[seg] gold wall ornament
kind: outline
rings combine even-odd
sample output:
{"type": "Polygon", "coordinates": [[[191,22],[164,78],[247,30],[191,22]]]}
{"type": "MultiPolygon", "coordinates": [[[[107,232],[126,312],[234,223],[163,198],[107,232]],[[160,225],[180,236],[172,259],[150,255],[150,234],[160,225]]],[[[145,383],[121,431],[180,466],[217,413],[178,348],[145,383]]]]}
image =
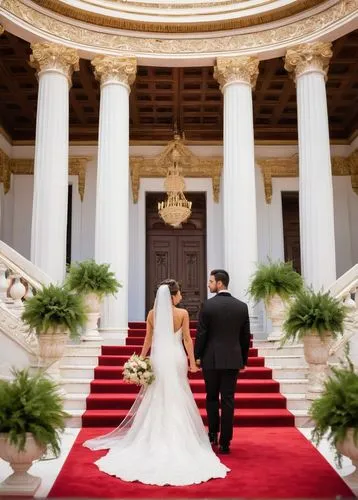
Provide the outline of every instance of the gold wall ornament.
{"type": "Polygon", "coordinates": [[[140,183],[140,178],[165,178],[168,170],[172,163],[172,152],[175,148],[180,155],[180,164],[182,173],[185,178],[212,178],[213,197],[215,202],[219,202],[220,185],[220,181],[223,163],[222,157],[198,157],[180,140],[174,139],[169,142],[162,152],[158,156],[148,157],[138,156],[130,157],[130,169],[132,188],[133,202],[137,204],[139,195],[140,183]]]}
{"type": "MultiPolygon", "coordinates": [[[[34,175],[34,160],[26,158],[24,159],[10,159],[0,148],[0,182],[4,182],[4,192],[7,193],[10,188],[10,184],[11,174],[16,175],[34,175]]],[[[78,177],[78,191],[82,202],[84,198],[86,174],[86,169],[87,163],[92,159],[89,157],[69,157],[69,175],[73,175],[78,177]]]]}
{"type": "Polygon", "coordinates": [[[38,74],[43,71],[54,69],[58,70],[65,74],[71,86],[72,71],[79,71],[79,57],[76,50],[68,47],[52,43],[44,42],[31,43],[32,54],[30,56],[30,66],[36,69],[38,74]]]}
{"type": "Polygon", "coordinates": [[[0,10],[28,25],[27,31],[40,30],[43,36],[57,37],[61,43],[74,43],[103,50],[120,50],[122,54],[146,54],[170,55],[205,54],[222,54],[250,50],[262,50],[266,47],[274,47],[280,45],[288,45],[308,37],[318,37],[323,33],[334,29],[346,19],[348,20],[358,13],[358,0],[340,0],[325,10],[293,23],[277,27],[238,34],[227,34],[209,37],[158,38],[138,35],[134,37],[126,34],[111,33],[102,31],[94,26],[78,26],[63,19],[55,18],[51,13],[37,10],[34,6],[19,0],[2,0],[0,10]]]}
{"type": "Polygon", "coordinates": [[[11,178],[10,159],[3,150],[0,149],[0,183],[3,183],[4,189],[4,193],[7,194],[7,193],[10,189],[11,183],[11,178]]]}
{"type": "Polygon", "coordinates": [[[249,56],[239,56],[235,57],[218,57],[214,71],[214,78],[219,82],[221,91],[225,85],[236,82],[241,82],[249,84],[253,88],[255,87],[259,71],[258,67],[259,65],[259,60],[257,57],[249,56]]]}
{"type": "Polygon", "coordinates": [[[302,44],[287,50],[285,58],[285,69],[293,75],[294,80],[305,72],[311,70],[318,70],[323,72],[326,80],[330,61],[333,54],[332,49],[332,44],[329,42],[315,42],[313,43],[302,44]]]}
{"type": "Polygon", "coordinates": [[[130,88],[130,86],[134,83],[137,69],[137,62],[135,57],[98,56],[97,56],[96,56],[91,62],[94,67],[94,73],[96,78],[102,85],[110,81],[114,81],[122,83],[130,88]]]}
{"type": "Polygon", "coordinates": [[[0,37],[4,32],[4,28],[0,23],[0,37]]]}
{"type": "MultiPolygon", "coordinates": [[[[272,200],[272,178],[295,177],[299,177],[299,162],[298,153],[288,158],[275,158],[257,159],[256,163],[261,169],[264,185],[266,204],[270,204],[272,200]]],[[[353,191],[358,195],[358,150],[355,150],[352,154],[347,157],[332,157],[331,162],[332,176],[350,176],[353,191]]]]}
{"type": "Polygon", "coordinates": [[[270,204],[272,200],[272,178],[277,177],[298,177],[298,155],[296,154],[292,156],[284,158],[279,158],[257,159],[255,163],[260,166],[263,178],[264,184],[265,195],[266,203],[270,204]]]}

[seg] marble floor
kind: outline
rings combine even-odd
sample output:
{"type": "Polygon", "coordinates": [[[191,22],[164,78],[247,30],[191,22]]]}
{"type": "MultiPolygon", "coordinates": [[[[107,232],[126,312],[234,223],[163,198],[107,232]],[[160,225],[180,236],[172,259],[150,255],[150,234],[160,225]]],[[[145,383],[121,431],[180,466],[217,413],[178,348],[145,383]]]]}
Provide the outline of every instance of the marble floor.
{"type": "MultiPolygon", "coordinates": [[[[35,463],[29,471],[32,474],[42,478],[42,483],[35,496],[39,498],[43,498],[47,496],[66,458],[69,453],[74,442],[80,430],[81,429],[68,428],[63,435],[62,440],[62,452],[60,457],[56,459],[42,460],[35,463]]],[[[334,460],[334,452],[331,448],[327,440],[323,440],[317,450],[321,453],[343,479],[354,471],[354,467],[349,459],[344,456],[341,470],[337,467],[334,460]]],[[[0,458],[0,482],[4,480],[11,472],[9,465],[0,458]]],[[[301,428],[300,431],[306,438],[310,440],[311,432],[310,428],[301,428]]],[[[358,484],[354,485],[351,483],[347,482],[356,495],[358,495],[358,484]]]]}

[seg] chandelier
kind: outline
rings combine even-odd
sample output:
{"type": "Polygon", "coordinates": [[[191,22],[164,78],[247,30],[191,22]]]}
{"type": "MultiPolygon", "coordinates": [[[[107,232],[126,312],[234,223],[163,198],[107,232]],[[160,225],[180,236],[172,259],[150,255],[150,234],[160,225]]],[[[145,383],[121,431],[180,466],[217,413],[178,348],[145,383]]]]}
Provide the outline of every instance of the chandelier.
{"type": "Polygon", "coordinates": [[[181,174],[179,163],[180,158],[180,154],[175,147],[172,152],[172,164],[169,166],[166,178],[164,182],[165,191],[167,192],[167,200],[158,203],[158,211],[160,216],[166,224],[170,225],[177,228],[190,217],[191,213],[192,202],[189,202],[186,198],[183,192],[185,189],[185,181],[181,174]]]}

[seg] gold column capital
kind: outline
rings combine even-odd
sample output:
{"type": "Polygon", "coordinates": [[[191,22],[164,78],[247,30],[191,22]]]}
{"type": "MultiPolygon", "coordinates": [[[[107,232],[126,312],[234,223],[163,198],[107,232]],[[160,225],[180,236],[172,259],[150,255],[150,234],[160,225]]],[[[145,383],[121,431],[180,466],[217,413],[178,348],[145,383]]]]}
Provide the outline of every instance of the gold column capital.
{"type": "Polygon", "coordinates": [[[94,73],[96,78],[102,85],[110,81],[121,83],[129,87],[134,83],[137,70],[137,61],[135,57],[126,57],[106,56],[102,55],[100,56],[96,56],[91,62],[94,67],[94,73]]]}
{"type": "Polygon", "coordinates": [[[235,57],[218,57],[214,69],[214,78],[219,82],[221,91],[228,84],[238,82],[249,84],[253,89],[255,86],[259,72],[258,68],[259,64],[259,58],[252,56],[239,56],[235,57]]]}
{"type": "Polygon", "coordinates": [[[76,50],[74,49],[56,44],[44,42],[37,42],[32,44],[31,43],[32,54],[30,57],[30,66],[36,69],[38,74],[43,71],[54,69],[64,73],[70,84],[73,71],[79,71],[79,57],[76,50]]]}
{"type": "Polygon", "coordinates": [[[292,73],[294,80],[295,80],[305,72],[317,70],[323,72],[326,80],[330,61],[333,54],[331,42],[315,42],[313,43],[302,44],[287,50],[285,58],[285,69],[290,73],[292,73]]]}

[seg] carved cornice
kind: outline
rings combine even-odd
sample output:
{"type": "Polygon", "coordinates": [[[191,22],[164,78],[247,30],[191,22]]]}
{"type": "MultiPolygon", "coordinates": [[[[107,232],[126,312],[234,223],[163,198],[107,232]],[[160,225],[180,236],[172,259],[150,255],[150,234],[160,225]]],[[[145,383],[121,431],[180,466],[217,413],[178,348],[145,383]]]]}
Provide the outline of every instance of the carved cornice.
{"type": "Polygon", "coordinates": [[[39,43],[38,42],[31,44],[32,53],[30,56],[30,66],[36,69],[38,74],[43,71],[55,69],[63,73],[67,78],[70,84],[73,71],[79,71],[79,57],[76,50],[71,48],[56,44],[43,42],[39,43]]]}
{"type": "Polygon", "coordinates": [[[332,49],[332,44],[329,42],[314,42],[316,43],[304,44],[287,50],[285,58],[285,69],[294,75],[295,80],[305,72],[317,70],[323,72],[326,80],[330,61],[333,54],[332,49]]]}
{"type": "Polygon", "coordinates": [[[259,64],[259,59],[256,57],[241,56],[237,57],[221,57],[217,58],[217,62],[214,71],[214,78],[219,82],[221,91],[227,84],[234,83],[240,83],[238,82],[249,84],[253,89],[255,86],[259,72],[258,68],[259,64]]]}
{"type": "Polygon", "coordinates": [[[132,185],[133,202],[137,204],[141,178],[151,178],[156,177],[165,178],[169,166],[172,165],[172,153],[175,148],[180,156],[180,166],[184,177],[193,178],[212,178],[213,197],[215,202],[219,202],[220,186],[220,181],[223,161],[221,157],[213,157],[205,158],[195,156],[187,146],[183,144],[180,140],[174,138],[158,156],[150,157],[130,157],[130,170],[132,185]]]}
{"type": "Polygon", "coordinates": [[[94,72],[96,79],[100,81],[102,85],[110,81],[113,82],[118,82],[125,85],[129,88],[134,82],[136,76],[137,66],[137,62],[135,57],[125,57],[127,58],[111,56],[96,56],[91,62],[95,69],[94,72]]]}
{"type": "MultiPolygon", "coordinates": [[[[0,148],[0,180],[4,185],[4,192],[7,193],[10,188],[11,174],[18,175],[33,175],[34,171],[34,159],[10,159],[0,148]]],[[[82,202],[84,198],[86,175],[86,168],[87,162],[92,158],[86,157],[69,157],[69,175],[73,175],[78,177],[78,191],[82,202]]]]}
{"type": "Polygon", "coordinates": [[[29,5],[21,0],[2,0],[0,9],[27,24],[29,31],[33,29],[40,30],[43,36],[58,37],[64,43],[68,42],[103,50],[108,49],[112,51],[120,50],[121,54],[159,54],[174,54],[178,55],[197,54],[223,54],[232,52],[236,54],[241,51],[250,50],[262,50],[266,47],[274,47],[280,45],[289,45],[307,37],[317,37],[324,31],[328,31],[343,20],[351,17],[358,12],[358,0],[340,0],[332,6],[321,12],[291,24],[268,29],[260,30],[238,34],[226,34],[217,36],[200,38],[194,37],[176,38],[165,38],[142,36],[135,37],[125,34],[102,32],[93,25],[88,28],[82,25],[80,29],[76,25],[54,17],[29,5]]]}
{"type": "MultiPolygon", "coordinates": [[[[272,178],[283,177],[298,177],[299,173],[299,162],[298,155],[296,154],[288,158],[277,158],[259,159],[255,162],[260,166],[263,177],[266,203],[270,204],[272,199],[272,178]]],[[[358,150],[357,150],[347,157],[332,157],[331,160],[333,176],[351,176],[351,183],[353,191],[358,195],[358,150]]]]}

